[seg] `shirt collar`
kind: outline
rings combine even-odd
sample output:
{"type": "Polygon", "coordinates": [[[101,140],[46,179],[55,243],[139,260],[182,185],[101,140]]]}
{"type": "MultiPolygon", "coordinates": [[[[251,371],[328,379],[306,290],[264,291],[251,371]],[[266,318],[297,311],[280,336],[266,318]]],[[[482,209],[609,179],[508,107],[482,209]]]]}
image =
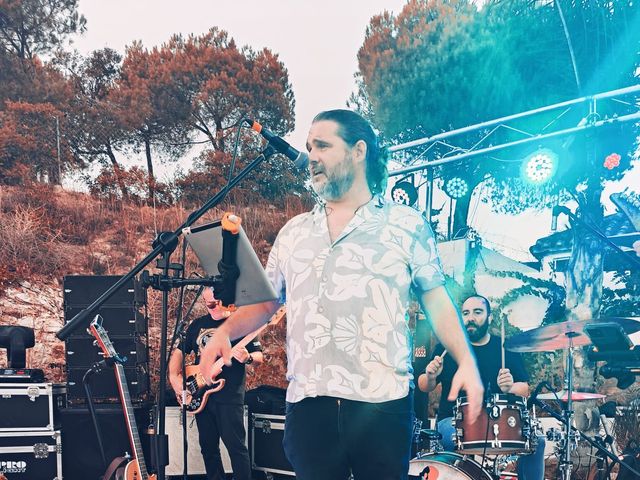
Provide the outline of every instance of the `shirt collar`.
{"type": "MultiPolygon", "coordinates": [[[[366,210],[374,213],[376,209],[384,208],[386,201],[383,196],[379,194],[374,194],[370,201],[366,203],[357,210],[356,213],[366,210]]],[[[324,208],[326,204],[325,200],[320,199],[313,208],[311,212],[314,217],[319,215],[324,217],[324,208]]]]}

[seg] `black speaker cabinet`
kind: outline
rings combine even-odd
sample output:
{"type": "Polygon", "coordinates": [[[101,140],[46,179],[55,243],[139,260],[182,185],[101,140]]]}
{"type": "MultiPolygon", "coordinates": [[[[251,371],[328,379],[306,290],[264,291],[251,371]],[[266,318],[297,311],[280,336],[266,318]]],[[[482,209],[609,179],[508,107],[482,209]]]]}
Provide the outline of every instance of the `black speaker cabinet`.
{"type": "MultiPolygon", "coordinates": [[[[119,396],[113,368],[106,368],[91,377],[90,385],[93,399],[102,402],[113,402],[118,401],[119,396]]],[[[134,368],[125,368],[124,371],[132,401],[136,403],[146,400],[149,388],[149,378],[148,373],[143,365],[139,365],[134,368]]],[[[87,368],[69,368],[67,373],[68,375],[67,392],[67,401],[70,406],[83,405],[86,403],[86,396],[82,380],[87,368]]]]}
{"type": "MultiPolygon", "coordinates": [[[[147,319],[143,309],[146,302],[146,290],[142,288],[137,280],[131,279],[115,292],[95,313],[100,314],[103,320],[102,324],[119,354],[127,358],[125,365],[125,373],[133,402],[140,402],[146,399],[149,386],[148,374],[147,319]]],[[[70,405],[83,405],[86,401],[82,379],[84,374],[89,367],[102,359],[102,352],[93,344],[95,339],[85,331],[94,315],[86,318],[86,324],[78,326],[66,341],[66,358],[68,378],[68,400],[70,405]]],[[[75,275],[63,277],[65,322],[68,322],[123,277],[117,276],[96,276],[75,275]]],[[[105,402],[114,401],[119,397],[112,369],[108,368],[91,377],[91,386],[94,399],[105,402]]]]}
{"type": "MultiPolygon", "coordinates": [[[[62,461],[64,476],[64,480],[79,480],[96,479],[105,473],[106,468],[103,464],[94,427],[88,409],[82,408],[74,408],[61,410],[62,428],[62,461]]],[[[131,451],[125,424],[123,411],[120,405],[109,405],[108,407],[102,406],[97,406],[97,420],[101,430],[107,465],[112,459],[131,451]]],[[[135,415],[146,460],[148,466],[150,458],[148,444],[149,436],[145,433],[150,422],[149,411],[149,406],[140,406],[134,408],[135,415]]]]}
{"type": "MultiPolygon", "coordinates": [[[[147,319],[142,308],[131,305],[121,306],[102,306],[95,312],[102,317],[103,321],[102,325],[108,333],[110,337],[122,336],[147,335],[147,319]]],[[[64,312],[65,318],[65,323],[69,321],[82,311],[86,306],[71,306],[65,308],[64,312]]],[[[95,317],[95,313],[87,320],[87,324],[80,327],[72,333],[71,337],[92,338],[86,331],[88,324],[95,317]]]]}
{"type": "MultiPolygon", "coordinates": [[[[65,307],[72,306],[86,306],[90,304],[123,277],[114,275],[104,276],[70,275],[63,278],[64,300],[65,307]]],[[[111,296],[104,304],[108,306],[117,306],[139,304],[146,304],[146,299],[145,290],[139,287],[137,280],[131,279],[111,296]]]]}
{"type": "MultiPolygon", "coordinates": [[[[102,351],[94,344],[92,339],[77,338],[71,337],[66,343],[67,366],[69,369],[74,368],[86,368],[103,359],[102,351]]],[[[125,368],[129,367],[134,368],[138,364],[147,362],[147,346],[143,343],[141,338],[133,337],[112,337],[110,334],[110,339],[117,353],[122,357],[126,357],[125,368]]]]}

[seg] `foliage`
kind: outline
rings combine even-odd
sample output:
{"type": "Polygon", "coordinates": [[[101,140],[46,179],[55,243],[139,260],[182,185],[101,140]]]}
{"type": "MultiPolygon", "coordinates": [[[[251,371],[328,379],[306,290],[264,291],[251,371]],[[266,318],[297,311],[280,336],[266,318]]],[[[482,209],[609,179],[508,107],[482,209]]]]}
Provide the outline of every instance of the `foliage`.
{"type": "MultiPolygon", "coordinates": [[[[142,168],[134,166],[128,169],[124,168],[113,169],[106,166],[94,179],[88,180],[91,195],[100,199],[106,199],[112,201],[116,201],[121,198],[120,194],[125,191],[127,195],[127,200],[136,204],[141,205],[147,202],[149,181],[148,176],[142,168]]],[[[170,205],[174,203],[174,198],[170,186],[161,182],[153,180],[153,189],[155,193],[156,203],[160,205],[170,205]]]]}
{"type": "Polygon", "coordinates": [[[63,42],[70,34],[84,32],[86,23],[85,18],[77,13],[78,0],[0,0],[0,52],[9,52],[21,59],[33,58],[35,55],[49,53],[56,49],[61,47],[63,42]]]}
{"type": "Polygon", "coordinates": [[[69,150],[65,144],[61,144],[59,159],[57,150],[56,135],[56,119],[62,118],[62,112],[52,105],[47,103],[31,103],[7,101],[5,110],[0,112],[0,182],[6,184],[21,183],[38,179],[58,183],[60,179],[60,173],[76,166],[76,159],[69,154],[69,150]]]}
{"type": "MultiPolygon", "coordinates": [[[[0,251],[0,292],[9,285],[27,279],[32,281],[42,275],[59,278],[68,274],[123,274],[149,250],[157,231],[172,231],[187,219],[188,213],[181,206],[159,204],[156,208],[146,206],[141,199],[139,205],[121,202],[115,193],[115,200],[105,195],[95,198],[87,194],[67,192],[39,183],[21,186],[0,186],[0,233],[6,245],[0,251]]],[[[234,212],[242,218],[243,226],[262,262],[266,262],[267,256],[278,231],[289,218],[309,208],[295,199],[288,200],[282,209],[263,204],[262,208],[234,206],[234,212]]],[[[138,190],[143,193],[146,183],[146,174],[138,168],[138,190]]],[[[208,212],[202,222],[220,218],[224,209],[208,212]]],[[[195,264],[191,263],[189,268],[195,268],[195,264]]]]}
{"type": "Polygon", "coordinates": [[[621,316],[640,317],[640,269],[613,272],[613,281],[616,287],[603,289],[601,314],[604,317],[621,316]]]}
{"type": "MultiPolygon", "coordinates": [[[[241,168],[256,156],[262,141],[258,136],[239,129],[247,116],[265,125],[277,134],[284,135],[294,127],[293,112],[295,103],[287,71],[276,55],[266,49],[256,52],[247,47],[239,48],[226,32],[213,28],[204,35],[185,38],[174,36],[164,48],[173,52],[177,71],[182,75],[175,80],[181,93],[190,103],[191,110],[188,122],[193,131],[208,138],[208,148],[201,153],[194,169],[178,179],[177,185],[182,197],[191,204],[200,203],[212,193],[221,189],[226,182],[234,151],[234,140],[240,135],[237,167],[241,168]]],[[[302,177],[297,173],[281,167],[281,157],[275,156],[265,161],[230,194],[242,203],[261,198],[280,204],[288,193],[300,195],[304,190],[302,177]]]]}
{"type": "MultiPolygon", "coordinates": [[[[284,161],[279,154],[264,161],[261,165],[230,191],[226,199],[227,203],[238,206],[245,206],[262,203],[266,200],[272,205],[283,207],[293,198],[299,198],[306,206],[311,207],[311,195],[305,190],[303,175],[291,168],[283,168],[284,161]]],[[[178,174],[175,181],[176,196],[187,206],[195,207],[202,204],[208,199],[223,189],[227,184],[231,158],[230,154],[213,150],[204,150],[190,171],[178,174]]],[[[235,173],[245,166],[245,162],[237,163],[235,173]]]]}
{"type": "Polygon", "coordinates": [[[121,56],[112,49],[106,48],[92,52],[86,59],[69,54],[63,61],[64,68],[68,70],[68,76],[73,87],[74,93],[67,112],[66,123],[67,138],[69,139],[74,154],[88,163],[96,160],[102,163],[110,163],[113,168],[116,184],[121,190],[124,199],[128,194],[119,175],[121,167],[116,158],[116,151],[126,149],[127,130],[122,120],[121,106],[111,98],[115,85],[120,73],[121,56]]]}
{"type": "Polygon", "coordinates": [[[632,439],[637,443],[640,438],[640,405],[637,400],[638,396],[636,395],[636,401],[622,410],[621,414],[616,415],[613,428],[617,444],[621,447],[621,449],[627,446],[632,439]]]}
{"type": "MultiPolygon", "coordinates": [[[[480,10],[466,0],[410,0],[398,16],[385,13],[372,18],[359,54],[358,91],[351,101],[371,111],[378,125],[395,144],[589,94],[634,84],[634,71],[638,63],[640,33],[637,8],[631,0],[563,2],[562,7],[576,61],[575,72],[556,2],[543,3],[526,0],[490,1],[480,10]]],[[[564,146],[568,153],[563,174],[545,192],[541,203],[539,194],[526,193],[513,177],[518,175],[519,161],[527,152],[521,149],[506,153],[502,158],[488,157],[475,161],[464,161],[441,168],[435,174],[443,176],[464,176],[472,189],[489,175],[492,205],[510,211],[518,211],[527,206],[545,207],[551,198],[574,191],[577,184],[586,183],[593,192],[585,207],[592,208],[591,198],[598,198],[602,181],[621,176],[629,166],[629,155],[623,155],[623,164],[614,171],[604,170],[601,160],[613,150],[623,154],[629,151],[635,138],[631,127],[617,127],[588,138],[571,139],[564,146]],[[504,196],[505,189],[518,194],[504,196]]],[[[454,232],[466,225],[469,196],[458,201],[454,232]]],[[[541,129],[554,118],[547,114],[514,126],[528,130],[541,129]]],[[[487,130],[468,133],[460,144],[472,145],[488,134],[487,130]]],[[[575,126],[587,112],[575,112],[563,117],[568,126],[575,126]]],[[[493,143],[511,140],[514,133],[504,130],[491,137],[493,143]]],[[[429,154],[436,159],[449,150],[436,147],[429,154]]],[[[612,114],[600,105],[600,115],[612,114]]]]}

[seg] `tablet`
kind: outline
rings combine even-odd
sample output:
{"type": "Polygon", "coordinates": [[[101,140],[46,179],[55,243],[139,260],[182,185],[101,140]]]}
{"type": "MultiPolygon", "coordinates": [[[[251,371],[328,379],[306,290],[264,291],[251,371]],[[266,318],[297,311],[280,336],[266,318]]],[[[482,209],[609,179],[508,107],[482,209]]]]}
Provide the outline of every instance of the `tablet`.
{"type": "MultiPolygon", "coordinates": [[[[244,231],[240,225],[237,249],[237,263],[240,273],[236,283],[235,305],[240,306],[276,300],[277,296],[273,287],[269,281],[263,268],[244,231]]],[[[222,257],[223,238],[221,221],[216,221],[211,223],[182,229],[186,240],[198,258],[202,267],[209,277],[219,275],[218,264],[222,257]]]]}

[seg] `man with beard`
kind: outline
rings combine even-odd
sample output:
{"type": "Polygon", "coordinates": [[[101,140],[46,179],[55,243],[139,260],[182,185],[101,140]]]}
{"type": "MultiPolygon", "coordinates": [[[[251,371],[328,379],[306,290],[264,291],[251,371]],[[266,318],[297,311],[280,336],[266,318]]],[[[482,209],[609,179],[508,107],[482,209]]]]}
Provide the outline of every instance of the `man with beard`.
{"type": "Polygon", "coordinates": [[[307,140],[312,186],[321,201],[312,211],[292,218],[278,233],[265,270],[279,295],[279,301],[240,308],[219,330],[206,347],[201,361],[205,378],[210,378],[209,366],[219,357],[229,360],[229,341],[257,328],[285,301],[287,308],[287,408],[283,446],[299,480],[346,480],[352,472],[355,479],[396,480],[408,476],[413,420],[413,374],[411,364],[411,335],[407,320],[412,291],[430,317],[435,333],[460,365],[450,381],[452,398],[463,388],[470,398],[472,418],[479,414],[483,391],[476,364],[456,309],[447,293],[432,231],[419,212],[383,199],[387,173],[386,157],[370,124],[359,115],[346,109],[322,112],[314,118],[307,140]]]}
{"type": "MultiPolygon", "coordinates": [[[[487,394],[507,393],[524,397],[529,395],[528,377],[521,355],[515,352],[505,351],[505,368],[502,368],[502,359],[501,338],[489,334],[489,329],[491,309],[488,299],[480,295],[472,295],[463,302],[461,311],[466,330],[478,363],[478,367],[487,394]]],[[[452,374],[456,369],[456,361],[447,354],[442,345],[437,345],[431,361],[418,379],[418,385],[421,390],[427,392],[434,390],[438,383],[443,384],[437,414],[437,428],[442,436],[442,443],[445,450],[451,451],[455,450],[454,438],[455,430],[452,421],[454,413],[455,399],[450,395],[452,374]]],[[[528,480],[542,480],[544,476],[544,437],[538,437],[535,454],[520,456],[518,463],[518,478],[528,480]]]]}

